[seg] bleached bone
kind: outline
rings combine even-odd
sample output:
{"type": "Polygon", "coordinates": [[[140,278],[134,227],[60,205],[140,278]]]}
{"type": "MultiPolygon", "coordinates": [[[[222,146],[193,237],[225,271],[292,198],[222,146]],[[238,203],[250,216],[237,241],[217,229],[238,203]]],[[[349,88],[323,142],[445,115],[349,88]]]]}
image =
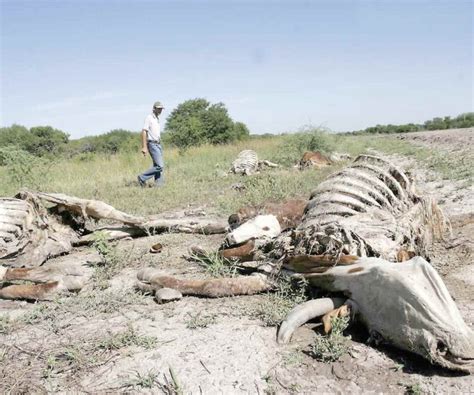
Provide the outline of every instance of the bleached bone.
{"type": "Polygon", "coordinates": [[[133,216],[118,210],[111,206],[101,201],[78,198],[58,193],[45,193],[39,192],[31,193],[23,190],[19,195],[24,199],[34,199],[39,198],[54,204],[58,206],[59,212],[64,211],[68,211],[77,215],[81,215],[85,218],[102,219],[107,219],[116,221],[131,225],[138,225],[144,222],[143,218],[133,216]]]}
{"type": "MultiPolygon", "coordinates": [[[[444,283],[433,267],[421,257],[416,257],[408,261],[396,264],[379,258],[361,258],[350,266],[337,266],[326,268],[323,273],[309,273],[303,275],[311,284],[327,291],[342,292],[350,296],[349,303],[356,308],[359,319],[366,325],[370,332],[376,332],[388,342],[398,347],[418,354],[440,365],[451,369],[474,373],[474,332],[466,325],[444,283]]],[[[293,313],[287,318],[288,323],[281,326],[295,328],[293,313]]],[[[306,311],[309,308],[304,306],[295,310],[302,315],[312,315],[306,311]]],[[[292,335],[287,330],[277,337],[286,340],[292,335]]]]}
{"type": "Polygon", "coordinates": [[[156,292],[157,289],[166,288],[171,288],[181,292],[184,295],[194,295],[210,297],[219,297],[241,295],[250,295],[266,291],[272,288],[272,285],[265,275],[261,274],[256,275],[231,278],[219,278],[203,280],[179,279],[169,276],[165,276],[159,270],[151,268],[146,268],[138,272],[137,277],[137,287],[143,291],[150,292],[156,292]]]}
{"type": "Polygon", "coordinates": [[[73,229],[61,223],[59,218],[49,216],[46,209],[35,200],[26,200],[11,198],[0,198],[0,261],[9,266],[24,266],[33,267],[41,264],[50,257],[68,253],[72,248],[72,243],[77,240],[78,236],[73,229]]]}
{"type": "Polygon", "coordinates": [[[352,158],[350,154],[346,153],[345,153],[334,152],[329,155],[329,159],[333,162],[338,162],[346,160],[351,160],[352,158]]]}
{"type": "Polygon", "coordinates": [[[127,237],[139,237],[157,233],[171,232],[211,234],[226,232],[226,223],[222,221],[213,221],[205,218],[187,217],[182,216],[177,218],[160,218],[156,216],[144,217],[136,217],[120,211],[102,201],[83,199],[62,194],[49,194],[40,192],[22,191],[14,198],[0,198],[0,262],[8,266],[17,267],[32,267],[39,266],[49,258],[70,252],[73,246],[78,245],[89,244],[95,240],[95,235],[87,232],[84,227],[84,223],[89,217],[98,220],[103,219],[117,221],[125,225],[117,227],[111,226],[98,229],[104,233],[109,240],[127,237]]]}
{"type": "Polygon", "coordinates": [[[277,236],[281,233],[281,228],[278,220],[275,215],[259,215],[241,225],[228,234],[227,239],[230,245],[242,243],[253,238],[261,238],[265,237],[269,238],[273,238],[277,236]]]}

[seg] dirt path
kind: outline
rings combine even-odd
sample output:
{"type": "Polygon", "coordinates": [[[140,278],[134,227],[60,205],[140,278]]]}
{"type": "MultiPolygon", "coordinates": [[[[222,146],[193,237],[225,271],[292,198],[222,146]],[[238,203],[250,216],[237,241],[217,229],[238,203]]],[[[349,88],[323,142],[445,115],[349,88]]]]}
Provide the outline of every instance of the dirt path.
{"type": "MultiPolygon", "coordinates": [[[[430,393],[474,393],[474,377],[443,370],[414,355],[384,346],[370,346],[366,344],[367,335],[361,327],[352,329],[351,351],[339,361],[332,363],[316,362],[307,352],[314,338],[314,324],[300,328],[289,345],[280,346],[275,343],[276,328],[263,326],[251,313],[266,295],[214,299],[189,297],[164,305],[157,305],[151,297],[134,294],[133,287],[137,269],[150,266],[160,268],[163,273],[198,279],[206,275],[201,267],[183,258],[189,246],[198,244],[210,249],[218,248],[222,236],[164,234],[159,236],[122,242],[119,248],[128,254],[131,265],[111,281],[111,287],[92,298],[79,295],[49,303],[28,304],[24,302],[0,301],[1,322],[0,331],[0,392],[44,392],[69,391],[94,393],[107,392],[152,392],[196,394],[285,393],[400,393],[420,391],[430,393]],[[158,241],[164,245],[162,254],[148,254],[149,246],[158,241]]],[[[398,157],[401,166],[416,169],[417,184],[421,191],[435,195],[452,221],[453,237],[448,243],[448,249],[440,243],[432,249],[432,263],[441,272],[465,319],[470,325],[474,325],[474,267],[472,263],[473,199],[472,188],[462,183],[447,183],[422,169],[412,160],[398,157]]],[[[422,144],[465,153],[466,142],[472,142],[472,129],[450,133],[452,138],[442,132],[411,134],[402,137],[422,144]]],[[[77,259],[98,260],[98,256],[88,248],[75,251],[77,259]]]]}

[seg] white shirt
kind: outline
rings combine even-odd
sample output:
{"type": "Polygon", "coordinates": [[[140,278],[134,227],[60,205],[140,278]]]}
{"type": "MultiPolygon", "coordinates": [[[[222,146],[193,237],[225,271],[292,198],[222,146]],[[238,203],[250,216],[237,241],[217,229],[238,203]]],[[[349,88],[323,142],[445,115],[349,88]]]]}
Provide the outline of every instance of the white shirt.
{"type": "Polygon", "coordinates": [[[143,130],[146,130],[147,134],[147,140],[155,141],[159,142],[160,140],[160,125],[158,117],[157,117],[152,113],[146,117],[143,128],[143,130]]]}

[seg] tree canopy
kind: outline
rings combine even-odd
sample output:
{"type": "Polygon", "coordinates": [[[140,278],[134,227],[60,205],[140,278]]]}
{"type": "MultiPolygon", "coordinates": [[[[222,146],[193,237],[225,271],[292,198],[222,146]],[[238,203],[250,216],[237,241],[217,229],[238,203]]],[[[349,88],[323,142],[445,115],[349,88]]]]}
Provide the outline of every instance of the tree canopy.
{"type": "Polygon", "coordinates": [[[44,156],[56,154],[62,152],[69,141],[69,135],[60,130],[55,129],[50,126],[39,126],[33,127],[29,130],[23,126],[14,124],[9,127],[0,128],[0,146],[14,146],[36,156],[44,156]]]}
{"type": "Polygon", "coordinates": [[[201,98],[197,98],[183,102],[175,109],[171,113],[166,122],[165,129],[168,135],[167,140],[174,145],[182,149],[207,143],[214,144],[223,144],[247,138],[250,134],[246,125],[241,122],[234,122],[229,115],[228,111],[223,103],[212,104],[205,99],[201,98]]]}

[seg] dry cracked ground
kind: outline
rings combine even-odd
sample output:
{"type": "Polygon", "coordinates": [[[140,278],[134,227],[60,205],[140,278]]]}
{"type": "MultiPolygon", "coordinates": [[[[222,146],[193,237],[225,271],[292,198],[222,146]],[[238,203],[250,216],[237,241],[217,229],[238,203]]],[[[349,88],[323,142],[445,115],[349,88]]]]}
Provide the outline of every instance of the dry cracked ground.
{"type": "MultiPolygon", "coordinates": [[[[110,280],[108,288],[98,285],[75,296],[36,304],[12,301],[0,301],[0,393],[84,392],[88,393],[125,392],[205,394],[268,393],[474,393],[474,377],[441,369],[414,355],[383,345],[367,344],[367,335],[362,328],[351,328],[350,351],[337,362],[326,363],[315,361],[309,352],[319,324],[308,324],[298,330],[289,345],[279,345],[275,343],[276,328],[266,326],[254,313],[269,295],[209,299],[190,297],[163,305],[157,304],[152,297],[135,293],[133,287],[137,270],[142,267],[153,266],[168,274],[192,278],[208,276],[200,266],[183,258],[189,246],[197,244],[210,248],[217,248],[223,236],[164,234],[151,237],[120,242],[114,250],[115,258],[127,263],[121,271],[110,280]],[[149,254],[149,246],[156,242],[162,243],[164,247],[162,254],[149,254]]],[[[474,265],[472,261],[473,208],[474,204],[472,183],[468,180],[448,181],[411,159],[394,156],[390,158],[414,174],[420,191],[435,195],[452,222],[453,234],[450,239],[433,247],[433,265],[440,271],[466,322],[474,326],[474,265]]],[[[473,129],[407,134],[399,137],[414,143],[437,148],[450,155],[472,158],[473,129]]],[[[82,248],[73,253],[77,259],[99,262],[100,258],[92,248],[82,248]]]]}

